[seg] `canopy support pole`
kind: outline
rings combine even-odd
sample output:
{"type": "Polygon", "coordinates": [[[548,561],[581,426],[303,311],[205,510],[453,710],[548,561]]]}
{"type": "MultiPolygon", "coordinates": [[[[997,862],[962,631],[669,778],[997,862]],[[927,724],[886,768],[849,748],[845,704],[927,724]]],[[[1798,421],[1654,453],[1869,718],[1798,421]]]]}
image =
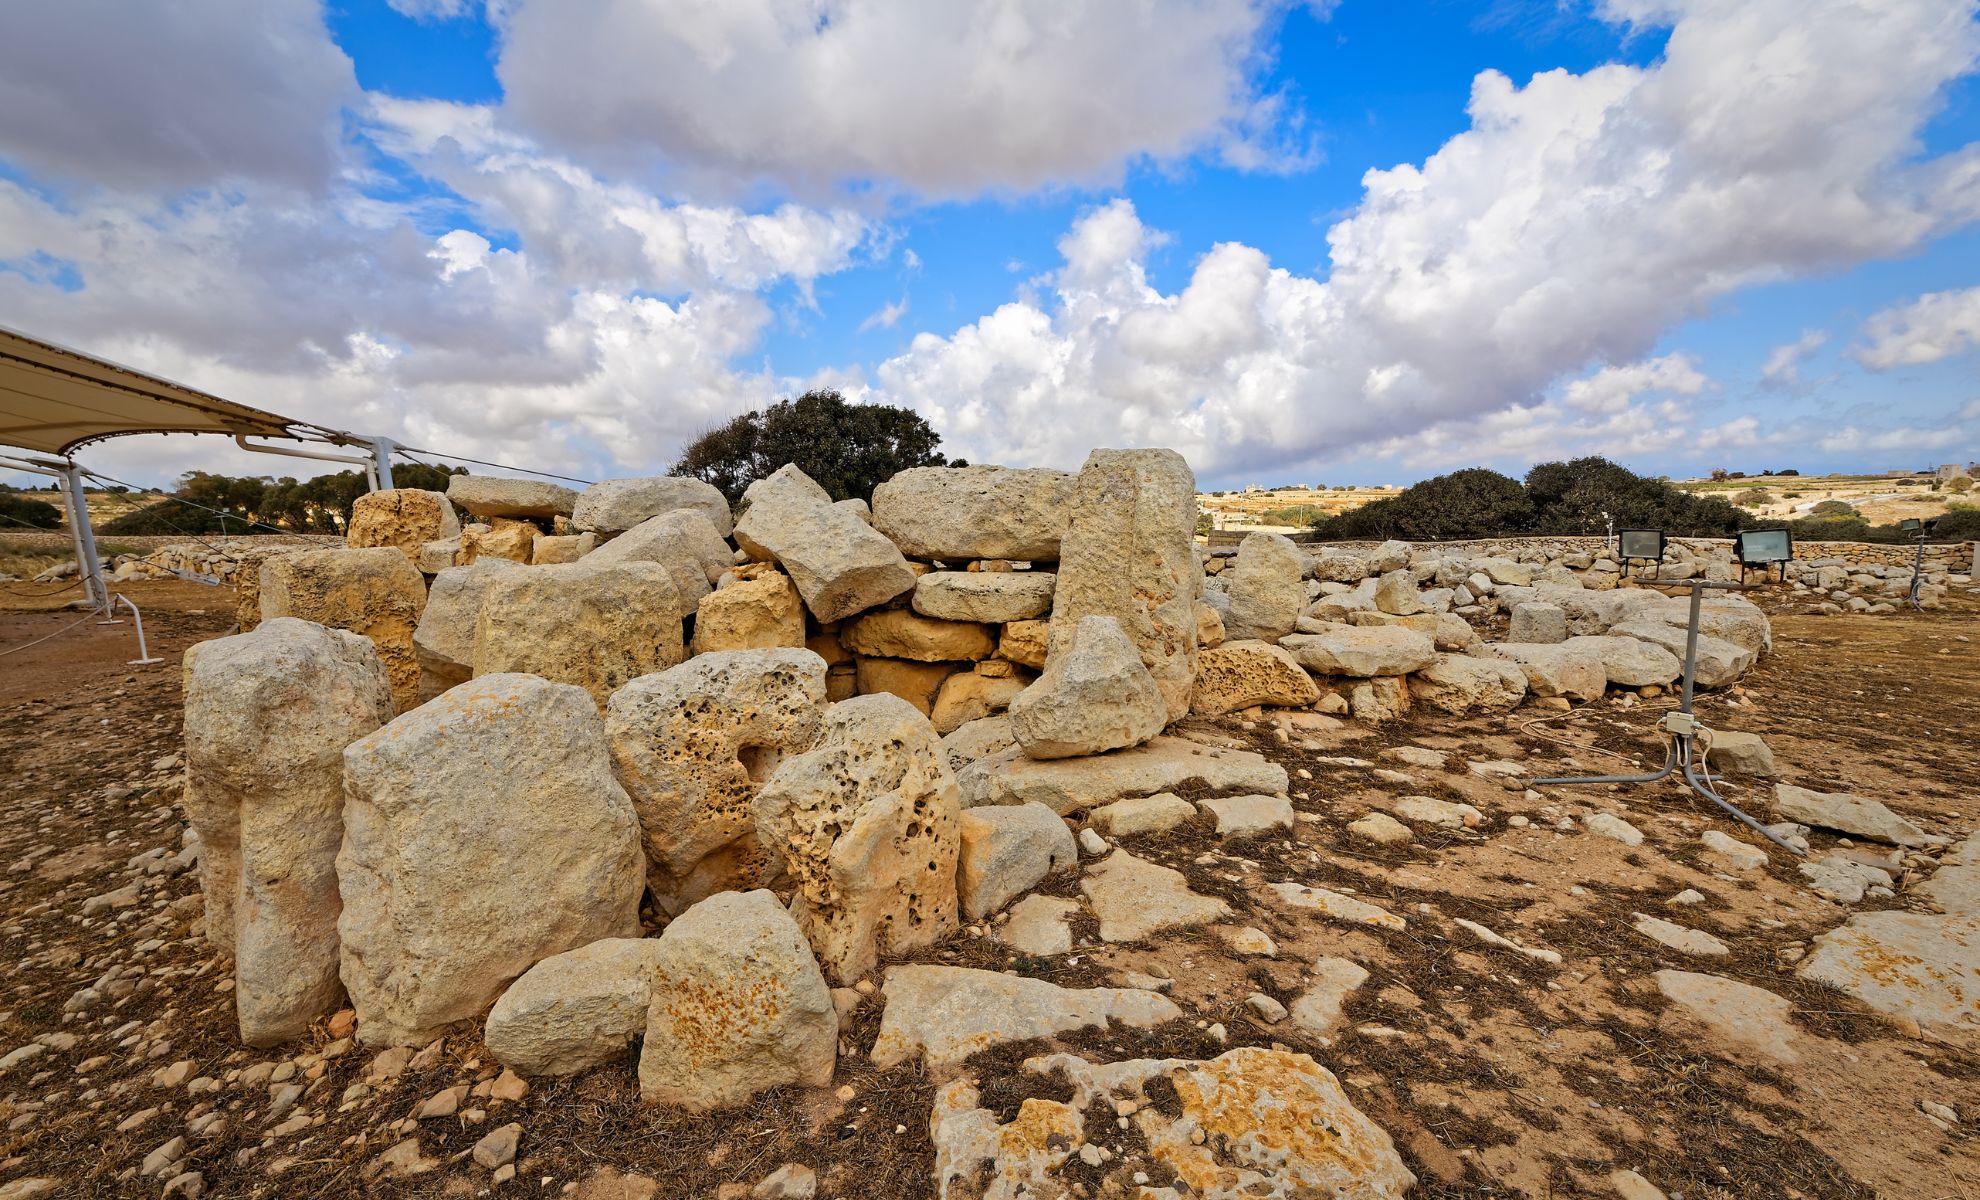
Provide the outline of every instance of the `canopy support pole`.
{"type": "Polygon", "coordinates": [[[83,489],[82,471],[72,459],[57,460],[0,455],[0,467],[28,472],[61,480],[68,513],[72,548],[90,607],[106,617],[113,615],[113,603],[104,580],[83,489]]]}
{"type": "Polygon", "coordinates": [[[398,447],[392,439],[380,437],[370,438],[349,435],[351,442],[368,448],[369,452],[361,455],[342,455],[323,452],[253,444],[246,440],[246,435],[236,435],[234,440],[241,449],[252,452],[357,465],[364,467],[369,491],[392,489],[393,485],[390,458],[398,447]]]}

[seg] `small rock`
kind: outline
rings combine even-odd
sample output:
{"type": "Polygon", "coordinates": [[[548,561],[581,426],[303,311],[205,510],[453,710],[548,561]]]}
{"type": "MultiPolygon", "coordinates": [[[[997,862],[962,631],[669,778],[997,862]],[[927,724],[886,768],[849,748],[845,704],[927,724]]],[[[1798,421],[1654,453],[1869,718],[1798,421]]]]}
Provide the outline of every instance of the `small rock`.
{"type": "Polygon", "coordinates": [[[1263,993],[1254,993],[1248,996],[1245,1003],[1261,1020],[1268,1024],[1277,1024],[1286,1018],[1288,1011],[1284,1005],[1275,999],[1263,993]]]}
{"type": "Polygon", "coordinates": [[[750,1193],[752,1200],[813,1200],[817,1191],[817,1177],[812,1168],[799,1163],[786,1163],[757,1183],[750,1193]]]}
{"type": "Polygon", "coordinates": [[[1408,827],[1387,814],[1378,812],[1368,814],[1349,824],[1347,828],[1350,834],[1363,840],[1386,846],[1404,844],[1413,840],[1413,835],[1408,827]]]}
{"type": "Polygon", "coordinates": [[[474,1161],[485,1168],[493,1170],[512,1163],[515,1158],[522,1129],[521,1124],[512,1122],[498,1128],[486,1135],[475,1144],[472,1151],[474,1161]]]}

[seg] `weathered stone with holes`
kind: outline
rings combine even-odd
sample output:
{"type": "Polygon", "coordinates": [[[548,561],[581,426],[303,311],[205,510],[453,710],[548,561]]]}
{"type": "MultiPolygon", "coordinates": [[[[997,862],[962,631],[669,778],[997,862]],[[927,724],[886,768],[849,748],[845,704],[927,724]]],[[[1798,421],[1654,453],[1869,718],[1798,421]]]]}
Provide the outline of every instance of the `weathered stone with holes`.
{"type": "Polygon", "coordinates": [[[517,518],[493,518],[488,521],[472,523],[462,530],[458,560],[463,565],[490,558],[502,558],[522,564],[530,563],[535,540],[542,532],[534,522],[517,518]]]}
{"type": "Polygon", "coordinates": [[[1163,695],[1168,721],[1187,714],[1197,652],[1195,608],[1202,580],[1194,538],[1196,507],[1194,477],[1183,457],[1168,449],[1095,450],[1084,463],[1074,487],[1071,521],[1062,544],[1050,631],[1050,658],[1069,652],[1083,618],[1095,615],[1114,616],[1135,646],[1163,695]]]}
{"type": "Polygon", "coordinates": [[[826,668],[822,659],[806,649],[724,651],[698,656],[668,670],[639,677],[613,693],[606,707],[605,732],[614,768],[637,814],[646,855],[648,884],[659,906],[671,914],[715,892],[766,886],[778,872],[779,856],[757,839],[753,805],[759,789],[786,757],[812,748],[826,709],[826,668]]]}
{"type": "Polygon", "coordinates": [[[1115,617],[1095,615],[1083,618],[1073,639],[1053,655],[1044,674],[1009,703],[1013,731],[1026,756],[1040,760],[1087,756],[1141,744],[1159,734],[1169,719],[1164,696],[1136,648],[1115,617]]]}
{"type": "Polygon", "coordinates": [[[929,720],[896,696],[859,696],[830,707],[813,750],[784,759],[757,795],[753,811],[760,842],[784,849],[786,867],[795,884],[792,911],[830,978],[848,984],[868,972],[881,954],[907,954],[934,944],[956,927],[960,797],[956,782],[929,720]]]}
{"type": "Polygon", "coordinates": [[[259,597],[262,620],[291,616],[363,635],[372,641],[388,675],[396,711],[406,711],[418,702],[419,667],[412,639],[426,601],[425,579],[404,553],[388,547],[307,551],[267,558],[261,565],[259,597]]]}
{"type": "Polygon", "coordinates": [[[1045,617],[1050,613],[1056,576],[1046,572],[991,572],[939,571],[923,575],[916,583],[911,604],[916,614],[944,620],[1000,624],[1045,617]]]}
{"type": "Polygon", "coordinates": [[[1222,620],[1228,639],[1274,642],[1293,631],[1307,600],[1303,579],[1306,563],[1305,557],[1289,539],[1279,534],[1253,533],[1244,537],[1235,560],[1235,568],[1228,576],[1229,611],[1222,620]]]}
{"type": "Polygon", "coordinates": [[[1110,988],[1063,988],[1043,980],[969,968],[933,965],[908,965],[888,968],[883,988],[886,1006],[870,1059],[881,1070],[920,1057],[931,1070],[957,1065],[975,1053],[999,1044],[1051,1036],[1084,1028],[1106,1028],[1113,1022],[1145,1029],[1182,1016],[1175,1003],[1152,991],[1110,988]]]}
{"type": "Polygon", "coordinates": [[[1321,690],[1288,652],[1263,640],[1230,641],[1200,652],[1191,710],[1203,715],[1218,715],[1257,705],[1303,708],[1318,700],[1321,690]]]}
{"type": "Polygon", "coordinates": [[[616,689],[635,678],[673,666],[683,660],[682,622],[687,610],[667,568],[652,562],[594,563],[590,559],[576,564],[538,567],[498,576],[488,587],[478,617],[473,646],[475,676],[521,672],[584,687],[601,707],[616,689]]]}
{"type": "Polygon", "coordinates": [[[1064,820],[1044,805],[1030,804],[1018,806],[990,806],[962,811],[959,821],[958,897],[963,916],[972,921],[983,919],[1041,882],[1051,872],[1078,863],[1078,850],[1064,820]]]}
{"type": "Polygon", "coordinates": [[[438,492],[416,489],[389,489],[366,493],[354,500],[346,537],[347,545],[352,548],[391,547],[399,550],[410,559],[415,558],[424,542],[459,538],[461,527],[448,497],[438,492]]]}
{"type": "Polygon", "coordinates": [[[984,466],[952,468],[930,467],[902,470],[873,490],[873,525],[910,556],[954,562],[977,558],[1052,562],[1060,558],[1060,544],[1070,520],[1075,478],[1062,470],[984,466]]]}
{"type": "Polygon", "coordinates": [[[297,1039],[340,1001],[336,855],[344,834],[343,749],[392,719],[392,696],[374,645],[361,636],[299,620],[279,618],[262,623],[254,632],[195,644],[185,654],[186,785],[183,803],[200,843],[207,937],[234,960],[234,996],[241,1039],[250,1046],[269,1046],[297,1039]]]}
{"type": "Polygon", "coordinates": [[[686,509],[702,513],[720,536],[729,536],[733,525],[728,502],[719,490],[702,480],[684,477],[648,477],[607,480],[591,485],[578,495],[571,514],[573,526],[581,531],[594,531],[603,535],[624,532],[659,514],[686,509]]]}
{"type": "Polygon", "coordinates": [[[714,581],[733,566],[733,552],[714,526],[700,510],[676,510],[654,516],[592,551],[584,560],[588,566],[648,561],[665,567],[673,579],[684,613],[693,611],[703,597],[710,593],[714,581]]]}
{"type": "Polygon", "coordinates": [[[718,652],[806,646],[806,626],[801,601],[789,578],[775,571],[755,578],[734,582],[703,597],[697,606],[692,648],[694,656],[718,652]]]}
{"type": "Polygon", "coordinates": [[[636,936],[643,881],[637,823],[630,800],[612,776],[598,707],[582,689],[527,675],[503,674],[473,679],[352,744],[343,751],[345,836],[337,860],[341,976],[359,1017],[358,1037],[368,1044],[424,1044],[449,1022],[478,1016],[517,977],[541,959],[603,938],[636,936]]]}
{"type": "Polygon", "coordinates": [[[482,475],[455,475],[448,480],[447,498],[477,519],[501,517],[522,517],[546,520],[572,514],[578,493],[572,489],[546,481],[528,480],[482,475]]]}
{"type": "Polygon", "coordinates": [[[912,589],[916,578],[897,546],[854,514],[834,505],[828,493],[794,465],[788,465],[750,485],[744,497],[745,510],[733,533],[738,544],[755,557],[778,562],[792,578],[811,614],[820,622],[833,622],[883,604],[912,589]]]}
{"type": "Polygon", "coordinates": [[[496,579],[505,573],[524,570],[523,565],[507,559],[484,559],[464,567],[447,567],[434,576],[413,637],[419,670],[418,699],[422,703],[473,677],[473,639],[483,600],[496,579]]]}
{"type": "Polygon", "coordinates": [[[759,1092],[791,1083],[820,1088],[830,1082],[837,1056],[838,1018],[827,984],[799,928],[771,891],[727,892],[706,899],[677,917],[660,936],[639,1071],[642,1101],[704,1112],[738,1105],[759,1092]]]}
{"type": "Polygon", "coordinates": [[[498,1061],[524,1075],[562,1075],[578,1073],[622,1056],[647,1026],[653,974],[659,960],[660,941],[649,938],[606,938],[538,961],[501,995],[485,1022],[484,1043],[498,1061]]]}

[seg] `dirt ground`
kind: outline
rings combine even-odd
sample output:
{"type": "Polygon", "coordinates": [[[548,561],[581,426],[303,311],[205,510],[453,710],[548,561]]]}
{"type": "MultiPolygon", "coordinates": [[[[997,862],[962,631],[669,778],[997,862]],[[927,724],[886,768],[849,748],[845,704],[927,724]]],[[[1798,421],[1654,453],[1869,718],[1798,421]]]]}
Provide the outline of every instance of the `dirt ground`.
{"type": "MultiPolygon", "coordinates": [[[[1282,734],[1269,722],[1195,723],[1191,736],[1251,744],[1294,772],[1295,831],[1221,843],[1207,823],[1121,843],[1232,904],[1233,921],[1144,944],[1080,947],[1060,961],[1017,957],[981,928],[956,934],[933,959],[1039,975],[1067,985],[1117,983],[1125,970],[1169,975],[1186,1019],[1162,1028],[1072,1034],[1063,1044],[1088,1056],[1213,1055],[1228,1045],[1287,1045],[1336,1072],[1354,1103],[1392,1135],[1426,1196],[1616,1195],[1609,1173],[1632,1168],[1672,1197],[1980,1197],[1980,1047],[1905,1036],[1839,993],[1796,980],[1791,963],[1848,912],[1807,890],[1783,854],[1760,872],[1736,873],[1701,852],[1706,828],[1763,844],[1678,785],[1541,790],[1471,772],[1468,762],[1513,761],[1532,775],[1614,769],[1661,754],[1650,731],[1664,703],[1457,721],[1422,715],[1383,727],[1282,734]],[[1690,1021],[1650,980],[1662,968],[1710,972],[1765,987],[1793,1003],[1792,1064],[1759,1056],[1690,1021]],[[1244,1000],[1256,991],[1290,1002],[1319,955],[1349,957],[1371,973],[1325,1039],[1259,1021],[1244,1000]],[[1486,822],[1382,848],[1352,838],[1347,823],[1406,794],[1466,801],[1486,822]],[[1354,893],[1408,920],[1399,932],[1333,923],[1283,906],[1265,885],[1290,880],[1354,893]],[[1693,960],[1632,932],[1632,913],[1654,914],[1723,939],[1729,958],[1693,960]],[[1633,849],[1568,821],[1601,809],[1624,817],[1647,836],[1633,849]],[[1563,957],[1556,966],[1478,940],[1458,918],[1563,957]],[[1238,955],[1224,936],[1247,924],[1277,942],[1273,957],[1238,955]],[[1405,744],[1449,752],[1442,770],[1381,757],[1405,744]],[[1937,1124],[1920,1105],[1949,1105],[1963,1119],[1937,1124]],[[1687,888],[1703,903],[1671,904],[1687,888]]],[[[473,1095],[457,1115],[414,1121],[413,1112],[443,1087],[493,1083],[498,1071],[471,1026],[427,1049],[396,1079],[366,1079],[372,1055],[321,1029],[307,1045],[251,1052],[235,1039],[227,968],[200,937],[196,874],[128,867],[151,850],[181,848],[179,656],[189,644],[230,630],[231,592],[178,582],[132,585],[158,665],[136,667],[132,627],[79,624],[50,598],[0,593],[0,961],[0,1055],[53,1034],[43,1053],[0,1071],[0,1182],[51,1176],[61,1196],[160,1196],[164,1181],[137,1174],[147,1155],[194,1125],[180,1170],[201,1172],[207,1196],[732,1196],[786,1160],[814,1166],[822,1195],[884,1200],[933,1194],[928,1114],[935,1081],[911,1065],[878,1072],[866,1061],[880,1006],[868,1001],[845,1029],[836,1094],[777,1090],[740,1111],[697,1120],[639,1106],[631,1060],[572,1080],[538,1080],[520,1100],[473,1095]],[[467,1153],[490,1128],[522,1124],[518,1177],[497,1189],[467,1153]],[[415,1135],[434,1169],[411,1179],[373,1177],[382,1150],[415,1135]],[[269,1122],[272,1099],[292,1073],[304,1122],[269,1122]],[[89,904],[141,878],[134,904],[89,904]],[[652,1192],[611,1182],[615,1171],[657,1180],[652,1192]]],[[[1735,692],[1706,694],[1698,708],[1709,725],[1763,734],[1789,782],[1876,796],[1931,832],[1957,839],[1975,830],[1980,768],[1980,611],[1776,619],[1774,652],[1735,692]]],[[[1030,1085],[1009,1047],[975,1061],[987,1096],[1012,1105],[1030,1085]]],[[[1855,907],[1907,907],[1925,861],[1888,898],[1855,907]]],[[[1764,813],[1768,787],[1735,780],[1733,799],[1764,813]]],[[[1089,1196],[1134,1194],[1114,1175],[1085,1189],[1089,1196]]],[[[1044,890],[1078,896],[1070,874],[1044,890]]]]}

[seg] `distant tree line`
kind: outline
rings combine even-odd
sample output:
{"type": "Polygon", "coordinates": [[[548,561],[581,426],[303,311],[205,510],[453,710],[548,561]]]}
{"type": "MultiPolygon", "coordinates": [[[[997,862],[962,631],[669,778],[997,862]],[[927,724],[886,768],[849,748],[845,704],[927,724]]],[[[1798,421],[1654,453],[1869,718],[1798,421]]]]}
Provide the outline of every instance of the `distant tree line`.
{"type": "MultiPolygon", "coordinates": [[[[98,532],[115,535],[239,535],[285,532],[313,534],[342,534],[347,530],[354,501],[369,489],[363,472],[344,471],[300,481],[292,477],[238,477],[195,471],[180,477],[171,496],[99,525],[98,532]]],[[[465,468],[438,468],[420,464],[402,464],[393,466],[394,485],[445,492],[449,477],[467,473],[465,468]]]]}
{"type": "MultiPolygon", "coordinates": [[[[1747,528],[1787,526],[1799,540],[1902,541],[1913,538],[1893,525],[1873,526],[1849,505],[1820,505],[1804,519],[1782,522],[1758,518],[1725,499],[1688,493],[1663,480],[1641,476],[1603,457],[1536,464],[1522,481],[1486,468],[1469,468],[1423,481],[1394,496],[1316,521],[1312,529],[1319,540],[1465,540],[1500,537],[1604,534],[1611,519],[1615,528],[1658,528],[1674,536],[1726,537],[1747,528]]],[[[1957,506],[1939,521],[1933,540],[1953,541],[1980,538],[1980,509],[1957,506]]]]}

